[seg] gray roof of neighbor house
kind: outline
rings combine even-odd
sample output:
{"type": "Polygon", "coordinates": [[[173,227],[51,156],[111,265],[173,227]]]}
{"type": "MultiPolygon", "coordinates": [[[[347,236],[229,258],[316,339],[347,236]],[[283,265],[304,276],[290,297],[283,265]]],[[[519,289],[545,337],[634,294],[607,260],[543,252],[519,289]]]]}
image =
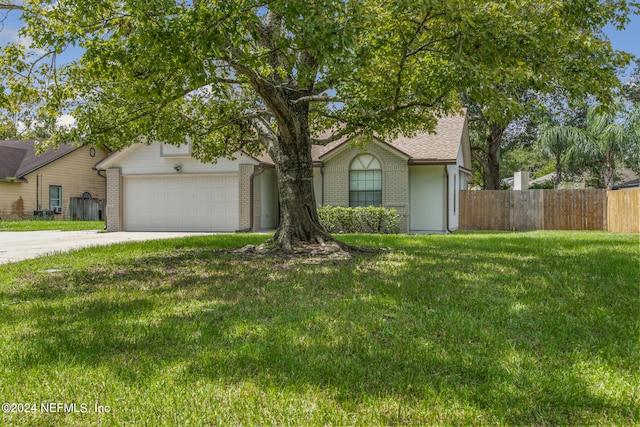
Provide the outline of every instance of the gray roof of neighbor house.
{"type": "Polygon", "coordinates": [[[60,145],[58,150],[49,149],[40,155],[36,155],[36,148],[37,140],[10,140],[6,141],[0,141],[0,179],[5,179],[9,178],[22,179],[28,174],[82,147],[76,146],[69,144],[60,145]]]}
{"type": "Polygon", "coordinates": [[[633,180],[627,181],[613,186],[613,190],[623,189],[640,188],[640,179],[635,179],[633,180]]]}

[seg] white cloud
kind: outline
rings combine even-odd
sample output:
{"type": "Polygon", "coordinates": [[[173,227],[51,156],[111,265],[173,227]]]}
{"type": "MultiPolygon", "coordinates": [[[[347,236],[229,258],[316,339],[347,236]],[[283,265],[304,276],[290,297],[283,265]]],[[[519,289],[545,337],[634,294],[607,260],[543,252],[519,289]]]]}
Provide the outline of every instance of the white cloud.
{"type": "MultiPolygon", "coordinates": [[[[56,127],[61,128],[65,128],[70,129],[76,126],[76,121],[71,115],[65,114],[57,117],[56,122],[56,127]]],[[[36,129],[42,123],[36,120],[29,125],[21,120],[16,123],[18,134],[22,134],[26,132],[30,129],[36,129]]]]}
{"type": "Polygon", "coordinates": [[[24,122],[20,121],[16,124],[17,133],[20,134],[21,134],[27,131],[28,130],[27,127],[24,122]]]}
{"type": "Polygon", "coordinates": [[[76,124],[76,120],[70,115],[60,115],[56,120],[56,125],[60,127],[73,128],[76,124]]]}
{"type": "Polygon", "coordinates": [[[42,55],[46,53],[46,50],[39,48],[33,46],[34,42],[32,37],[28,36],[23,36],[19,34],[19,28],[6,24],[0,28],[0,44],[9,43],[17,43],[25,47],[29,53],[32,53],[36,55],[42,55]]]}

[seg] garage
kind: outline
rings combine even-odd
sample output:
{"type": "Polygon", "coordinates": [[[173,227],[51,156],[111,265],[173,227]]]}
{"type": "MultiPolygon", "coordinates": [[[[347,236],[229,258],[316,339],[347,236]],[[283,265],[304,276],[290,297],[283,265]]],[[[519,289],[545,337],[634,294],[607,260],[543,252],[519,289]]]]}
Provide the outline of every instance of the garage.
{"type": "Polygon", "coordinates": [[[215,232],[233,232],[239,228],[239,195],[237,174],[215,174],[199,175],[135,176],[123,176],[123,216],[124,230],[131,231],[192,231],[215,232]]]}

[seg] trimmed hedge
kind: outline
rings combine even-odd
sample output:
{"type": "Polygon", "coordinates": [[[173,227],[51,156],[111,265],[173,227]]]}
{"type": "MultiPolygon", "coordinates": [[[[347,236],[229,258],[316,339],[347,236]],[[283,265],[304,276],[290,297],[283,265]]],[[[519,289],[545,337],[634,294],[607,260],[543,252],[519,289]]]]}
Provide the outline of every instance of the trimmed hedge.
{"type": "Polygon", "coordinates": [[[350,233],[399,234],[399,222],[400,216],[395,209],[387,209],[380,207],[362,207],[352,208],[328,206],[321,206],[318,210],[319,219],[321,223],[327,231],[334,234],[350,233]]]}

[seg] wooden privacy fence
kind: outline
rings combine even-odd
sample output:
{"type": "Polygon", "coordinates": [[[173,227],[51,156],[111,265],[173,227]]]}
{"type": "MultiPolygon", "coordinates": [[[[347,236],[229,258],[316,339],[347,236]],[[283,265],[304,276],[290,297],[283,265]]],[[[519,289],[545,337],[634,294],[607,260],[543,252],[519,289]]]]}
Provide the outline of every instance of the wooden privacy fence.
{"type": "Polygon", "coordinates": [[[493,191],[460,191],[460,229],[469,230],[603,230],[622,232],[638,232],[640,224],[640,189],[611,191],[601,190],[559,190],[493,191]]]}
{"type": "Polygon", "coordinates": [[[69,207],[70,211],[70,216],[72,220],[97,221],[102,220],[102,200],[93,198],[70,198],[70,203],[69,207]]]}
{"type": "Polygon", "coordinates": [[[634,189],[630,190],[607,191],[607,222],[608,230],[614,232],[640,232],[640,189],[634,189]]]}

